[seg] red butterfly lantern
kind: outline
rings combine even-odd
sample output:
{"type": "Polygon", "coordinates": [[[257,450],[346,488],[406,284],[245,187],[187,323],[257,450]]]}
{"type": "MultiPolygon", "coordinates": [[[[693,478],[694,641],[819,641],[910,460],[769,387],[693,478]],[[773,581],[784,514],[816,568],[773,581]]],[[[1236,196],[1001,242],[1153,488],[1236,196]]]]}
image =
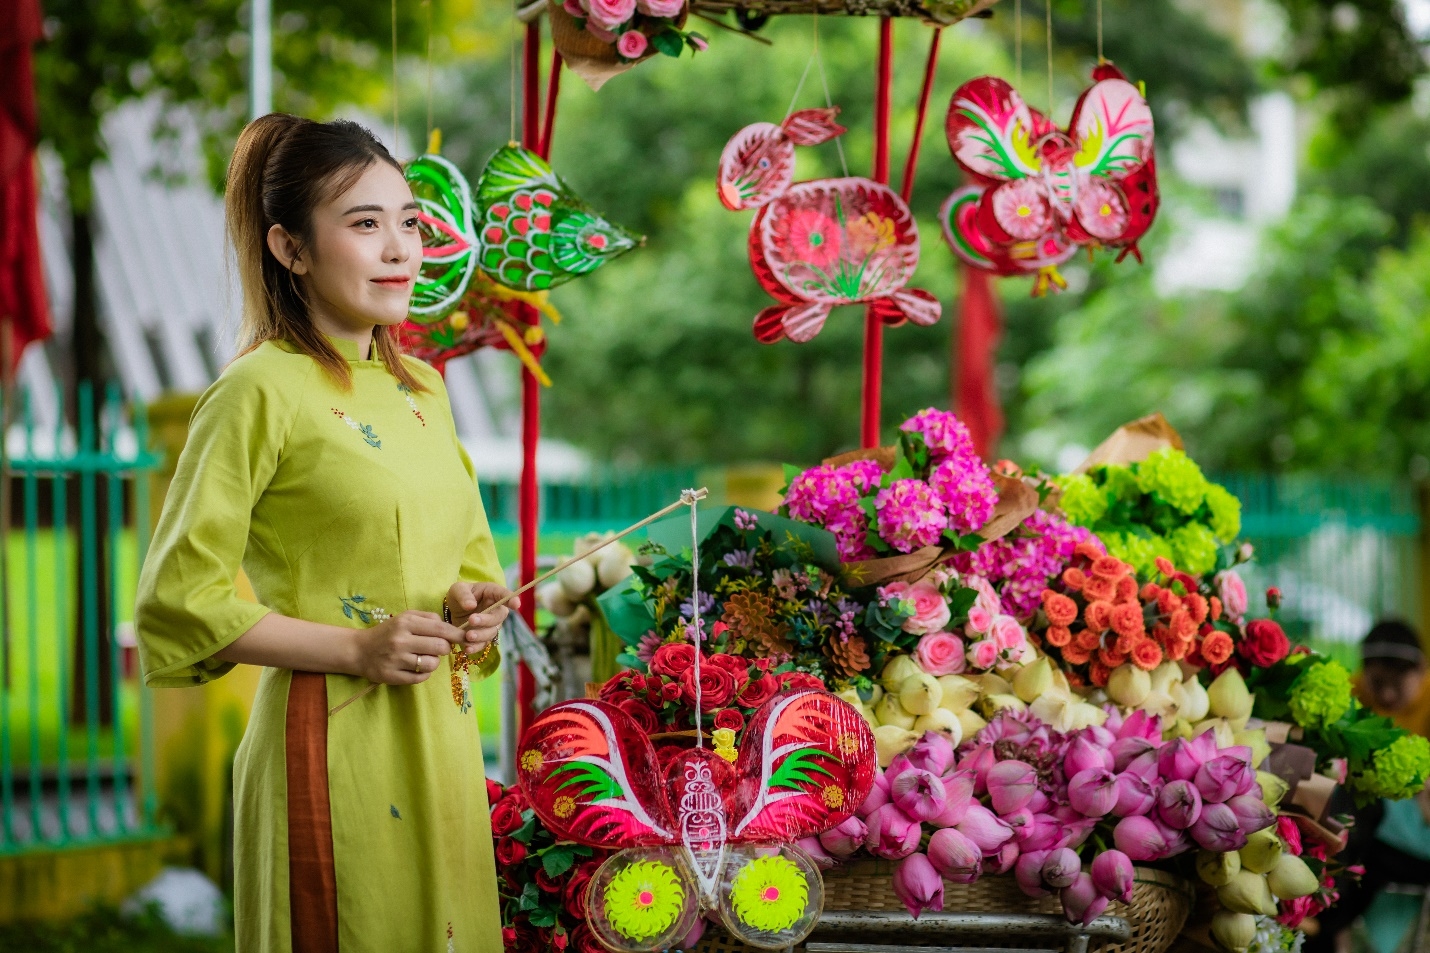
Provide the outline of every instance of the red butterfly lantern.
{"type": "Polygon", "coordinates": [[[920,246],[916,224],[906,203],[886,186],[860,176],[793,183],[795,146],[825,143],[847,131],[835,121],[837,107],[796,111],[781,124],[755,123],[740,130],[726,145],[720,161],[719,192],[722,203],[731,210],[760,209],[751,224],[749,255],[757,280],[779,304],[762,310],[754,321],[754,334],[764,344],[785,338],[804,343],[818,334],[833,306],[870,303],[887,324],[934,324],[942,313],[938,300],[927,291],[904,288],[918,264],[920,246]]]}
{"type": "Polygon", "coordinates": [[[1113,65],[1104,62],[1093,71],[1094,84],[1077,101],[1068,130],[1058,129],[1048,118],[1028,106],[1005,80],[983,76],[964,84],[952,96],[945,129],[954,158],[975,183],[953,192],[939,213],[946,238],[959,257],[969,265],[1001,275],[1037,274],[1033,295],[1045,293],[1050,286],[1066,287],[1056,267],[1071,258],[1079,246],[1120,248],[1119,261],[1130,252],[1142,261],[1136,243],[1152,224],[1158,205],[1151,110],[1141,92],[1113,65]]]}

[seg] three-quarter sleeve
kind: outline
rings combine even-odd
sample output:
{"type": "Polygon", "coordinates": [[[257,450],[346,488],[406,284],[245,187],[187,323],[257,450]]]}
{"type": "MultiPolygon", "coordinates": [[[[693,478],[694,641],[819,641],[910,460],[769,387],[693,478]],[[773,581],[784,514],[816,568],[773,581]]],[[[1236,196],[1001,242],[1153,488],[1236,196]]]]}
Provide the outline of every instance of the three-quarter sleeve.
{"type": "Polygon", "coordinates": [[[245,370],[241,358],[200,398],[139,579],[135,618],[142,667],[147,684],[164,687],[195,686],[219,677],[234,666],[212,657],[262,619],[270,610],[240,597],[235,585],[248,540],[252,509],[272,478],[291,418],[277,385],[245,370]]]}

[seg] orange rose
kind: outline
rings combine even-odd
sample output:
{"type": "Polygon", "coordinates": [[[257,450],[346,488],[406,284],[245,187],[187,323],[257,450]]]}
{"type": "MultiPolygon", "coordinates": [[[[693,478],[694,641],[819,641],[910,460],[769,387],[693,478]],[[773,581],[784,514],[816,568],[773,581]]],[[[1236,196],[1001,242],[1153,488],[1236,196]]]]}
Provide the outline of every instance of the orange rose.
{"type": "Polygon", "coordinates": [[[1081,674],[1075,671],[1069,671],[1064,674],[1070,687],[1075,688],[1084,687],[1086,683],[1081,674]]]}
{"type": "Polygon", "coordinates": [[[1220,598],[1213,595],[1210,599],[1210,605],[1209,618],[1213,621],[1217,621],[1221,618],[1223,611],[1223,606],[1220,598]]]}
{"type": "Polygon", "coordinates": [[[1087,580],[1082,590],[1084,597],[1090,601],[1099,600],[1111,601],[1115,594],[1115,585],[1112,581],[1100,576],[1093,576],[1087,580]]]}
{"type": "Polygon", "coordinates": [[[1076,635],[1075,643],[1082,648],[1090,652],[1094,651],[1101,646],[1101,638],[1100,634],[1088,629],[1085,629],[1076,635]]]}
{"type": "Polygon", "coordinates": [[[1198,626],[1193,622],[1191,614],[1184,608],[1175,611],[1172,615],[1170,622],[1170,630],[1173,637],[1178,640],[1186,639],[1194,636],[1198,626]]]}
{"type": "Polygon", "coordinates": [[[1156,642],[1150,639],[1146,639],[1136,644],[1133,648],[1131,656],[1134,665],[1145,671],[1151,671],[1161,664],[1163,657],[1163,652],[1156,642]]]}
{"type": "Polygon", "coordinates": [[[1176,573],[1176,570],[1172,563],[1164,557],[1158,556],[1155,560],[1155,566],[1160,573],[1165,576],[1170,577],[1176,573]]]}
{"type": "Polygon", "coordinates": [[[1114,644],[1116,651],[1125,654],[1129,653],[1135,643],[1145,636],[1136,635],[1136,634],[1118,635],[1114,644]]]}
{"type": "Polygon", "coordinates": [[[1055,625],[1049,627],[1045,634],[1046,642],[1055,647],[1061,648],[1066,646],[1072,641],[1072,634],[1069,628],[1065,626],[1055,625]]]}
{"type": "Polygon", "coordinates": [[[1191,641],[1180,641],[1174,640],[1165,646],[1164,650],[1168,658],[1174,661],[1181,661],[1187,656],[1191,647],[1194,643],[1191,641]]]}
{"type": "Polygon", "coordinates": [[[1160,586],[1149,582],[1142,587],[1139,594],[1139,598],[1145,603],[1155,601],[1159,593],[1162,591],[1160,586]]]}
{"type": "Polygon", "coordinates": [[[1084,620],[1087,626],[1099,632],[1105,631],[1111,624],[1112,604],[1104,600],[1098,600],[1090,603],[1084,611],[1084,620]]]}
{"type": "Polygon", "coordinates": [[[1097,660],[1093,660],[1089,671],[1090,679],[1094,685],[1100,688],[1107,685],[1112,670],[1108,667],[1097,660]]]}
{"type": "Polygon", "coordinates": [[[1101,556],[1092,563],[1091,572],[1096,576],[1115,582],[1127,573],[1130,567],[1114,556],[1101,556]]]}
{"type": "Polygon", "coordinates": [[[1210,665],[1219,665],[1224,663],[1231,657],[1234,647],[1231,637],[1226,633],[1216,630],[1205,636],[1200,645],[1200,654],[1210,665]]]}
{"type": "Polygon", "coordinates": [[[1104,646],[1097,652],[1097,661],[1104,665],[1109,669],[1114,669],[1127,661],[1127,653],[1118,650],[1116,647],[1108,647],[1104,646]]]}
{"type": "Polygon", "coordinates": [[[1078,544],[1075,550],[1075,556],[1081,556],[1093,562],[1106,554],[1099,545],[1089,540],[1084,540],[1078,544]]]}
{"type": "Polygon", "coordinates": [[[1062,655],[1065,662],[1074,665],[1080,665],[1088,662],[1091,656],[1090,650],[1083,648],[1076,640],[1062,649],[1062,655]]]}
{"type": "Polygon", "coordinates": [[[1050,623],[1056,625],[1069,625],[1078,618],[1078,605],[1069,597],[1045,588],[1042,594],[1042,602],[1044,610],[1050,623]]]}
{"type": "Polygon", "coordinates": [[[1191,593],[1184,598],[1184,605],[1187,609],[1194,625],[1200,626],[1206,619],[1209,608],[1206,598],[1198,593],[1191,593]]]}
{"type": "Polygon", "coordinates": [[[1174,612],[1182,607],[1182,599],[1169,589],[1164,589],[1158,594],[1156,602],[1159,613],[1163,615],[1170,615],[1174,612]]]}
{"type": "Polygon", "coordinates": [[[1117,582],[1115,590],[1115,602],[1120,603],[1125,603],[1137,601],[1138,595],[1138,589],[1135,577],[1129,575],[1123,577],[1117,582]]]}
{"type": "Polygon", "coordinates": [[[1111,614],[1111,628],[1120,635],[1132,635],[1144,633],[1145,627],[1142,606],[1137,603],[1127,603],[1115,607],[1111,614]]]}
{"type": "Polygon", "coordinates": [[[1070,567],[1063,572],[1061,579],[1064,585],[1068,588],[1075,591],[1081,590],[1087,579],[1086,575],[1081,569],[1074,567],[1070,567]]]}

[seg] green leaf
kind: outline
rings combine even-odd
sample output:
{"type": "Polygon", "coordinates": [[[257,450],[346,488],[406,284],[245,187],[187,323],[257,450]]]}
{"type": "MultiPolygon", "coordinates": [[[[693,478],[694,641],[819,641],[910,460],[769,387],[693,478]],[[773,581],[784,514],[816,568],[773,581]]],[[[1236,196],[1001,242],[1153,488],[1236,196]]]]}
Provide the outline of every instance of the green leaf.
{"type": "Polygon", "coordinates": [[[536,910],[540,908],[539,900],[540,892],[539,888],[534,881],[529,881],[524,885],[522,893],[518,901],[518,909],[522,911],[529,911],[536,910]]]}
{"type": "Polygon", "coordinates": [[[967,587],[963,587],[951,594],[948,598],[948,602],[952,618],[957,619],[965,616],[977,600],[978,594],[977,590],[967,587]]]}
{"type": "Polygon", "coordinates": [[[515,840],[523,844],[529,844],[536,829],[536,821],[534,811],[529,810],[522,813],[525,820],[524,824],[510,835],[515,840]]]}
{"type": "Polygon", "coordinates": [[[899,480],[912,478],[916,475],[914,469],[907,458],[901,456],[899,460],[886,476],[888,482],[880,484],[886,487],[899,480]]]}
{"type": "Polygon", "coordinates": [[[680,32],[672,28],[667,28],[650,38],[651,45],[657,50],[665,55],[678,58],[683,50],[684,46],[684,40],[680,32]]]}
{"type": "Polygon", "coordinates": [[[542,853],[541,860],[543,868],[548,877],[555,878],[565,873],[573,866],[576,854],[573,845],[555,845],[542,853]]]}
{"type": "Polygon", "coordinates": [[[542,907],[531,913],[529,917],[529,921],[533,926],[540,927],[550,927],[555,925],[557,921],[557,912],[549,908],[542,907]]]}

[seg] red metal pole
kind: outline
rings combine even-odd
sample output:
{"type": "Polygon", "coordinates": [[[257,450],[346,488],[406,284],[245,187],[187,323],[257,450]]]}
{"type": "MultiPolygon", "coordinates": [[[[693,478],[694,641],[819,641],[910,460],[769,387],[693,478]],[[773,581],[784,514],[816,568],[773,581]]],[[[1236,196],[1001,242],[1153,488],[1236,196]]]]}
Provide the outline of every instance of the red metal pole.
{"type": "Polygon", "coordinates": [[[550,71],[548,76],[543,125],[538,153],[549,162],[550,158],[557,98],[559,93],[561,69],[563,62],[560,52],[553,49],[550,71]]]}
{"type": "Polygon", "coordinates": [[[942,27],[934,27],[917,111],[917,116],[913,136],[903,174],[900,193],[903,200],[908,203],[911,199],[925,125],[927,109],[935,76],[941,38],[942,27]]]}
{"type": "MultiPolygon", "coordinates": [[[[883,333],[883,323],[870,306],[866,310],[864,340],[861,406],[861,446],[865,448],[877,447],[880,443],[883,333]]],[[[892,62],[892,18],[885,17],[881,20],[878,68],[876,83],[874,119],[874,147],[872,179],[886,185],[889,179],[889,133],[892,62]]]]}
{"type": "MultiPolygon", "coordinates": [[[[520,576],[522,586],[536,578],[539,535],[539,511],[540,505],[537,461],[540,427],[540,385],[536,377],[523,366],[521,376],[523,460],[519,488],[520,576]]],[[[540,121],[539,110],[540,93],[539,62],[541,45],[540,20],[527,24],[523,54],[522,131],[523,146],[534,151],[539,148],[540,121]]],[[[534,716],[535,682],[529,669],[522,664],[518,676],[518,735],[523,732],[534,716]]],[[[529,625],[535,626],[535,599],[529,594],[522,599],[521,612],[529,625]]],[[[530,305],[522,304],[517,307],[520,319],[529,326],[539,322],[539,314],[530,305]]]]}

